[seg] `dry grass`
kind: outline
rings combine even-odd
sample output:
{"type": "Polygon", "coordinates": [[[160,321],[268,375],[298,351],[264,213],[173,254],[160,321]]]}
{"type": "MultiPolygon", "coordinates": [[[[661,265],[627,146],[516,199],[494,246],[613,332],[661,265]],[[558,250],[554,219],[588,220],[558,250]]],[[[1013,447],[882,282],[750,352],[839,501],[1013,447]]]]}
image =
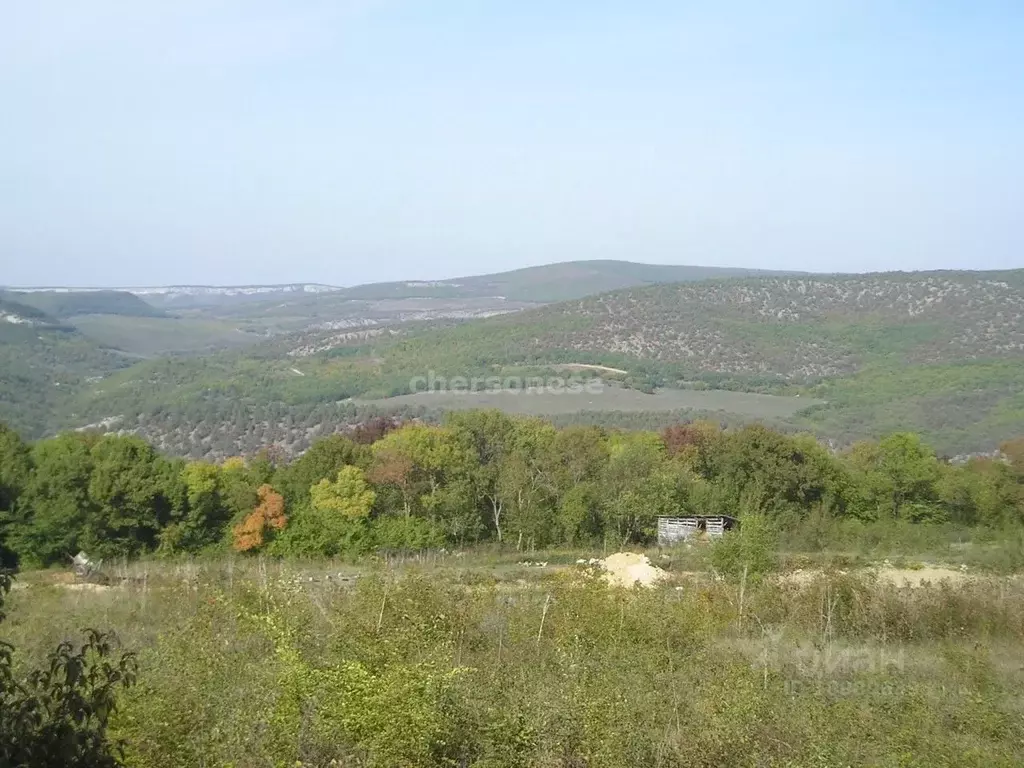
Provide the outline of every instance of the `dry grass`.
{"type": "Polygon", "coordinates": [[[111,628],[140,656],[140,684],[124,698],[116,729],[128,742],[130,765],[329,765],[606,766],[759,766],[763,765],[1012,766],[1024,763],[1024,584],[1015,578],[979,577],[962,583],[900,587],[872,574],[825,571],[808,580],[768,578],[758,585],[716,581],[712,574],[672,567],[670,582],[648,590],[614,589],[565,561],[534,569],[492,556],[438,556],[354,567],[327,562],[280,562],[243,558],[173,563],[117,564],[111,589],[74,591],[51,573],[26,574],[11,600],[3,634],[18,645],[20,663],[38,661],[49,646],[87,626],[111,628]]]}

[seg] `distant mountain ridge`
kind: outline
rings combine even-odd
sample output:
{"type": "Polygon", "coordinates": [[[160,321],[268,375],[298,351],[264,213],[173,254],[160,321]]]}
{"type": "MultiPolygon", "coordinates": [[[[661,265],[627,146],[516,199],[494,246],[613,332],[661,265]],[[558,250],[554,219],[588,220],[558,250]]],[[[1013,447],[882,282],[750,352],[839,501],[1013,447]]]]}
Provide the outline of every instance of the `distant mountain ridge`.
{"type": "Polygon", "coordinates": [[[794,274],[801,273],[766,270],[678,265],[659,265],[613,260],[584,260],[521,268],[505,272],[440,280],[375,283],[344,289],[344,293],[351,298],[374,299],[419,297],[461,298],[498,296],[506,299],[541,303],[556,302],[629,287],[661,283],[697,281],[718,278],[746,276],[794,274]]]}
{"type": "Polygon", "coordinates": [[[222,286],[186,285],[118,287],[24,287],[3,289],[9,292],[29,297],[45,295],[54,296],[91,296],[107,294],[119,294],[128,295],[144,301],[155,312],[157,308],[169,309],[198,307],[252,301],[286,298],[292,298],[298,295],[315,295],[323,293],[337,293],[343,288],[315,283],[293,283],[295,284],[222,286]]]}
{"type": "Polygon", "coordinates": [[[246,285],[212,285],[190,284],[156,286],[21,286],[5,286],[0,289],[12,292],[27,293],[70,293],[125,292],[138,295],[171,293],[220,294],[248,293],[255,294],[277,291],[298,291],[315,292],[343,290],[343,287],[314,283],[284,283],[286,284],[246,285]]]}

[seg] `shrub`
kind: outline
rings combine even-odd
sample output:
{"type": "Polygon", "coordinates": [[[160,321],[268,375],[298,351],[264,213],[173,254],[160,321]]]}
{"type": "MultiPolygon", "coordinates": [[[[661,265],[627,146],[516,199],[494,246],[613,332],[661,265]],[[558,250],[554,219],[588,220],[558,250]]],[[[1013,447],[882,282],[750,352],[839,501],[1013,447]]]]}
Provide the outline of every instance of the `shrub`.
{"type": "Polygon", "coordinates": [[[375,520],[372,529],[374,541],[378,549],[390,551],[414,551],[441,548],[445,541],[444,531],[430,521],[422,518],[386,515],[375,520]]]}
{"type": "MultiPolygon", "coordinates": [[[[101,768],[119,766],[121,746],[107,737],[107,723],[116,706],[116,695],[119,688],[133,685],[136,675],[135,657],[130,653],[114,654],[114,636],[89,629],[84,644],[77,648],[70,642],[63,642],[51,653],[47,664],[30,672],[23,680],[16,679],[13,669],[13,646],[0,641],[0,765],[27,768],[101,768]]],[[[0,621],[3,599],[11,585],[10,573],[0,573],[0,621]]]]}
{"type": "Polygon", "coordinates": [[[739,529],[728,532],[711,547],[711,565],[720,573],[728,578],[738,579],[745,573],[748,580],[757,581],[763,576],[777,568],[777,536],[774,529],[762,514],[751,514],[743,517],[739,529]]]}

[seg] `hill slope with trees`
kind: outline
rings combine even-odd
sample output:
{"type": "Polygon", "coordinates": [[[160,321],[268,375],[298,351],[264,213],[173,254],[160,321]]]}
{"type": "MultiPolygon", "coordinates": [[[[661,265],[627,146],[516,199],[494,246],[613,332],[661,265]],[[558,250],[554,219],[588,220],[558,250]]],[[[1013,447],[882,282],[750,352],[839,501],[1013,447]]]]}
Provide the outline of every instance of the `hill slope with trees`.
{"type": "Polygon", "coordinates": [[[986,359],[1017,359],[1024,356],[1024,273],[891,273],[859,276],[769,277],[660,285],[616,291],[463,327],[417,340],[432,351],[467,346],[470,354],[509,360],[562,362],[569,356],[610,365],[659,367],[668,373],[807,381],[852,373],[878,360],[897,360],[904,364],[944,363],[986,359]]]}
{"type": "Polygon", "coordinates": [[[52,316],[63,319],[81,315],[101,314],[106,315],[118,315],[134,317],[163,317],[164,313],[128,291],[116,290],[73,290],[55,291],[41,290],[39,291],[3,291],[1,296],[35,308],[52,316]]]}
{"type": "MultiPolygon", "coordinates": [[[[198,454],[243,453],[272,441],[286,450],[301,449],[312,437],[367,417],[353,402],[410,393],[412,380],[433,371],[442,376],[566,375],[566,366],[604,366],[624,372],[581,370],[580,375],[610,377],[641,392],[661,387],[710,388],[802,396],[820,402],[777,425],[809,430],[843,444],[897,430],[920,430],[940,451],[951,454],[984,451],[1024,431],[1024,271],[896,273],[841,276],[760,276],[634,287],[517,312],[467,321],[451,318],[364,329],[324,327],[277,335],[251,347],[209,355],[155,359],[118,371],[111,361],[44,423],[77,426],[117,416],[123,429],[137,429],[169,451],[198,454]]],[[[611,414],[595,399],[581,420],[652,427],[679,419],[679,414],[611,414]]]]}
{"type": "Polygon", "coordinates": [[[0,419],[27,435],[39,435],[72,425],[64,409],[73,398],[104,376],[129,366],[133,361],[116,351],[104,348],[71,328],[36,310],[30,322],[5,322],[2,315],[6,311],[21,312],[14,303],[0,300],[0,419]]]}

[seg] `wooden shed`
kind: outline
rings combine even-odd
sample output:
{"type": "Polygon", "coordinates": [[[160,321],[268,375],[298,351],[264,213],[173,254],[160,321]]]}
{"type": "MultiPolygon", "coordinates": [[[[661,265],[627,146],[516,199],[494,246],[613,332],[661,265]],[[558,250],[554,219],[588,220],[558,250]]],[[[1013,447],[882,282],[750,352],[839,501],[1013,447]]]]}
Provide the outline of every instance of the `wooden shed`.
{"type": "Polygon", "coordinates": [[[692,537],[704,535],[715,538],[722,536],[725,531],[739,527],[739,519],[729,516],[720,515],[712,516],[658,517],[658,543],[661,547],[684,541],[692,537]]]}

